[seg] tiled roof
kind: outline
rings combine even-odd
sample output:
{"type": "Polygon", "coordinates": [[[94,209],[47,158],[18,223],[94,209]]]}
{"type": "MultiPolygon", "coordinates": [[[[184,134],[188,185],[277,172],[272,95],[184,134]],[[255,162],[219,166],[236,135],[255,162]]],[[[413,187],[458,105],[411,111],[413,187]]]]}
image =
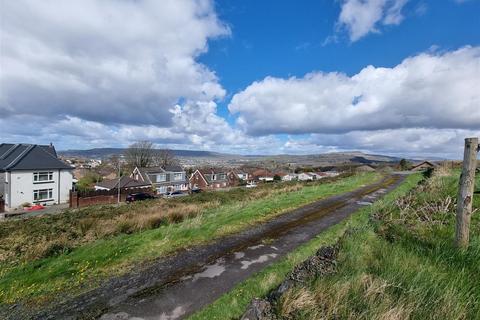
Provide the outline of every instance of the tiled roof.
{"type": "Polygon", "coordinates": [[[0,171],[27,170],[39,170],[62,169],[69,169],[73,170],[73,167],[65,163],[58,158],[54,147],[50,145],[49,146],[28,144],[6,144],[2,143],[0,146],[0,171]]]}
{"type": "MultiPolygon", "coordinates": [[[[134,179],[127,176],[124,176],[120,178],[120,187],[121,189],[128,188],[136,188],[150,186],[150,184],[145,182],[140,182],[134,179]]],[[[112,179],[110,180],[104,180],[101,182],[96,184],[96,186],[105,188],[109,189],[113,189],[118,187],[118,185],[119,179],[112,179]]]]}

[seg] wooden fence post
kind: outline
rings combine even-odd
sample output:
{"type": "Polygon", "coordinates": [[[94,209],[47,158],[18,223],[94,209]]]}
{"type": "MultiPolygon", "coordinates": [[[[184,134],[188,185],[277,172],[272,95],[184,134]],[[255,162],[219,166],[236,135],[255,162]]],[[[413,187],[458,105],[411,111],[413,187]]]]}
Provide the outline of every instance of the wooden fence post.
{"type": "Polygon", "coordinates": [[[457,247],[462,248],[467,248],[469,243],[469,229],[472,210],[473,196],[475,181],[475,175],[477,158],[477,154],[479,146],[479,138],[466,138],[465,141],[464,157],[462,171],[459,184],[459,188],[457,200],[456,221],[456,233],[455,242],[457,247]]]}

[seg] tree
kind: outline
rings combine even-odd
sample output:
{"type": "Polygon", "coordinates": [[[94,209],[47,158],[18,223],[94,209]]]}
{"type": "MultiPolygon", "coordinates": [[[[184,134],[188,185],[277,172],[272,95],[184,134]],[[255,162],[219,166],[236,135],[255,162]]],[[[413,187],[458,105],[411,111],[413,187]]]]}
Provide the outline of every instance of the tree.
{"type": "Polygon", "coordinates": [[[121,163],[120,159],[118,155],[112,155],[108,160],[111,166],[115,171],[118,177],[119,171],[121,176],[122,173],[120,172],[121,168],[121,163]]]}
{"type": "Polygon", "coordinates": [[[146,167],[154,165],[154,152],[153,143],[148,141],[138,141],[128,147],[128,148],[125,152],[125,156],[128,166],[132,168],[137,167],[146,167]]]}
{"type": "Polygon", "coordinates": [[[155,165],[161,166],[163,167],[177,163],[177,159],[176,159],[174,154],[171,150],[167,149],[162,149],[155,153],[155,160],[154,158],[155,165]]]}
{"type": "Polygon", "coordinates": [[[277,174],[275,174],[273,178],[274,181],[281,181],[281,177],[277,174]]]}
{"type": "Polygon", "coordinates": [[[402,171],[403,170],[408,170],[410,166],[410,163],[405,159],[401,159],[399,163],[399,165],[402,171]]]}
{"type": "Polygon", "coordinates": [[[102,177],[98,174],[92,171],[90,171],[83,177],[79,179],[76,185],[78,191],[82,192],[83,191],[93,190],[95,184],[102,181],[102,177]]]}

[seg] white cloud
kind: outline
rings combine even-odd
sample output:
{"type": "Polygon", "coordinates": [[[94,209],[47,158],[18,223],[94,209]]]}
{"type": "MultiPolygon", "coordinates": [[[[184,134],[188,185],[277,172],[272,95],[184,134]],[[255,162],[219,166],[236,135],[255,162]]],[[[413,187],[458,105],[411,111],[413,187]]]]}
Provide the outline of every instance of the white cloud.
{"type": "Polygon", "coordinates": [[[389,129],[373,131],[354,131],[342,134],[316,134],[310,135],[306,138],[299,139],[292,137],[285,143],[284,148],[286,152],[301,152],[310,151],[310,153],[319,152],[335,151],[356,150],[373,153],[385,154],[402,157],[443,157],[460,159],[462,155],[465,137],[471,137],[480,136],[480,128],[476,130],[442,129],[410,128],[408,129],[389,129]]]}
{"type": "Polygon", "coordinates": [[[195,59],[207,49],[207,40],[229,34],[229,29],[217,19],[212,1],[208,0],[116,1],[112,0],[52,1],[17,0],[13,1],[0,0],[2,27],[0,31],[0,41],[2,45],[0,83],[0,112],[5,118],[14,115],[37,116],[47,116],[50,121],[70,117],[113,124],[138,124],[170,126],[172,114],[168,110],[181,99],[196,101],[210,101],[223,97],[225,92],[214,73],[195,59]]]}
{"type": "Polygon", "coordinates": [[[229,106],[230,111],[238,114],[238,124],[249,134],[258,135],[280,133],[300,134],[305,133],[344,133],[357,130],[365,131],[407,128],[468,129],[480,129],[480,47],[467,47],[454,51],[441,54],[425,53],[405,59],[402,63],[392,68],[384,68],[369,66],[350,77],[344,74],[315,72],[300,78],[293,77],[286,79],[268,77],[261,81],[255,82],[233,97],[229,106]]]}
{"type": "Polygon", "coordinates": [[[408,0],[344,0],[342,4],[340,15],[337,24],[341,28],[346,28],[349,33],[350,39],[352,42],[356,41],[370,33],[378,33],[380,25],[399,25],[403,19],[402,10],[408,0]]]}
{"type": "Polygon", "coordinates": [[[114,146],[125,147],[137,140],[149,140],[161,146],[183,149],[212,150],[235,153],[254,153],[277,152],[282,143],[273,136],[257,137],[249,137],[239,130],[231,127],[224,118],[217,115],[217,105],[213,102],[187,102],[184,106],[177,105],[170,109],[172,120],[172,127],[160,127],[153,125],[116,124],[106,124],[95,121],[91,121],[69,116],[64,119],[45,125],[47,119],[41,116],[28,116],[16,115],[6,119],[0,119],[0,135],[3,141],[34,143],[41,143],[46,144],[54,140],[59,150],[70,148],[80,149],[84,148],[114,146]],[[25,124],[19,127],[18,123],[25,124]]]}

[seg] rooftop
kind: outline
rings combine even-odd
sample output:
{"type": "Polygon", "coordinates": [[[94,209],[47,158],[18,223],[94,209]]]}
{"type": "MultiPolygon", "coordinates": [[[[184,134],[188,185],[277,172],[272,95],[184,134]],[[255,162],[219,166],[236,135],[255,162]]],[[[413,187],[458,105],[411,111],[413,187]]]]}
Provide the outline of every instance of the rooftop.
{"type": "Polygon", "coordinates": [[[72,169],[74,168],[57,158],[57,154],[53,145],[18,144],[14,144],[0,143],[0,171],[29,170],[40,170],[63,169],[72,169]]]}

